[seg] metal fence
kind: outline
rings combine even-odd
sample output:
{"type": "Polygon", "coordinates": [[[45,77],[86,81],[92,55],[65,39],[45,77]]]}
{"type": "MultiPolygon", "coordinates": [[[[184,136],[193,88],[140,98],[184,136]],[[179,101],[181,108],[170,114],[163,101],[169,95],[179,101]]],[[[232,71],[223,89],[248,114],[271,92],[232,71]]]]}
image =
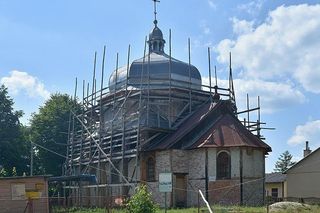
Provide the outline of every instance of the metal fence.
{"type": "MultiPolygon", "coordinates": [[[[49,197],[49,213],[58,213],[71,212],[81,208],[88,209],[96,209],[94,208],[104,209],[104,212],[111,212],[116,209],[124,209],[126,206],[127,198],[123,196],[122,197],[118,196],[106,197],[108,196],[83,196],[79,202],[78,198],[70,196],[71,197],[55,197],[49,197]]],[[[314,197],[303,198],[293,197],[278,198],[266,197],[265,206],[268,206],[274,203],[279,202],[286,201],[295,202],[312,205],[320,205],[320,198],[314,197]]],[[[28,207],[26,213],[30,212],[28,207]]],[[[200,205],[198,209],[200,210],[200,205]]]]}
{"type": "Polygon", "coordinates": [[[50,197],[49,200],[50,213],[54,213],[71,212],[69,211],[73,209],[73,210],[83,208],[96,208],[105,209],[105,212],[111,212],[112,209],[121,209],[125,207],[125,205],[127,198],[124,196],[111,196],[113,197],[107,196],[82,196],[81,199],[80,199],[76,197],[71,197],[71,196],[66,198],[64,197],[50,197]]]}

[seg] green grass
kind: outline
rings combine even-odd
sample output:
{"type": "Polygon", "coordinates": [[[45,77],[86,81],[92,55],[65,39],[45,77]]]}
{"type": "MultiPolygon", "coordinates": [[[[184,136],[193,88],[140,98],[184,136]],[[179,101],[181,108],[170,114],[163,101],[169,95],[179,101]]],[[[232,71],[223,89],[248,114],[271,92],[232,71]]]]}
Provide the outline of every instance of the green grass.
{"type": "MultiPolygon", "coordinates": [[[[266,213],[267,211],[266,207],[251,207],[229,206],[213,206],[213,209],[214,213],[266,213]]],[[[81,210],[76,208],[63,209],[61,208],[59,209],[54,209],[53,212],[56,213],[63,213],[67,212],[72,213],[104,213],[108,212],[107,210],[99,208],[95,208],[91,209],[87,208],[81,210]]],[[[320,206],[318,206],[314,205],[313,207],[312,205],[310,210],[298,210],[296,211],[290,210],[278,212],[279,213],[319,213],[320,211],[320,206]]],[[[196,208],[189,208],[187,209],[170,209],[166,211],[169,213],[198,213],[198,209],[196,208]]],[[[112,213],[125,213],[125,210],[118,209],[114,209],[113,208],[112,213]]],[[[201,208],[200,213],[205,213],[210,212],[205,208],[201,208]]],[[[156,212],[159,213],[163,213],[165,209],[160,209],[156,212]]]]}

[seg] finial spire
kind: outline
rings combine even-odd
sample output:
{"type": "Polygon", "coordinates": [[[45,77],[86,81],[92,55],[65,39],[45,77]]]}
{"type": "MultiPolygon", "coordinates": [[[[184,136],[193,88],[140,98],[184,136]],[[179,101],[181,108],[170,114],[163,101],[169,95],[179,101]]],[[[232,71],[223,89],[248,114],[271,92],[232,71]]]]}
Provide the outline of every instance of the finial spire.
{"type": "Polygon", "coordinates": [[[163,35],[161,30],[158,28],[157,23],[157,7],[156,9],[157,3],[161,2],[158,0],[152,0],[154,3],[154,25],[155,25],[153,29],[149,35],[149,41],[148,39],[149,48],[149,52],[155,52],[161,54],[159,53],[164,53],[164,48],[165,40],[163,39],[163,35]]]}
{"type": "MultiPolygon", "coordinates": [[[[229,52],[229,93],[230,99],[234,104],[234,111],[235,113],[237,109],[236,105],[236,102],[235,93],[233,80],[232,69],[231,54],[231,52],[229,52]]],[[[248,121],[249,123],[249,120],[248,121]]]]}
{"type": "Polygon", "coordinates": [[[152,0],[154,3],[154,22],[152,22],[156,25],[154,26],[157,26],[157,10],[156,3],[159,3],[161,1],[157,0],[152,0]]]}

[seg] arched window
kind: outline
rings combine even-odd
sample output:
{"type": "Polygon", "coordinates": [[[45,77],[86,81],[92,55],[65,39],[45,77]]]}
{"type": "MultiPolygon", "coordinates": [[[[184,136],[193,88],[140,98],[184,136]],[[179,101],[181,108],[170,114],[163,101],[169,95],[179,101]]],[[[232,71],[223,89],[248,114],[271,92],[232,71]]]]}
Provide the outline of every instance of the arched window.
{"type": "Polygon", "coordinates": [[[147,172],[146,170],[147,181],[154,181],[155,179],[155,162],[153,158],[151,157],[150,156],[147,160],[146,164],[146,168],[147,172]]]}
{"type": "Polygon", "coordinates": [[[230,155],[226,152],[222,151],[224,152],[220,152],[217,157],[217,175],[217,179],[230,179],[231,177],[231,162],[230,155]]]}

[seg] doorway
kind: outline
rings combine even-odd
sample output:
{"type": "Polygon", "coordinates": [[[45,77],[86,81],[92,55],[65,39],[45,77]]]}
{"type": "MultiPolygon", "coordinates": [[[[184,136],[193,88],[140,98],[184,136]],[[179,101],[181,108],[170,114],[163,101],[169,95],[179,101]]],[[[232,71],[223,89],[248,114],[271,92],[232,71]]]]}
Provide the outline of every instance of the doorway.
{"type": "Polygon", "coordinates": [[[175,207],[186,207],[187,205],[187,184],[186,175],[184,174],[175,174],[176,183],[175,184],[175,207]]]}

